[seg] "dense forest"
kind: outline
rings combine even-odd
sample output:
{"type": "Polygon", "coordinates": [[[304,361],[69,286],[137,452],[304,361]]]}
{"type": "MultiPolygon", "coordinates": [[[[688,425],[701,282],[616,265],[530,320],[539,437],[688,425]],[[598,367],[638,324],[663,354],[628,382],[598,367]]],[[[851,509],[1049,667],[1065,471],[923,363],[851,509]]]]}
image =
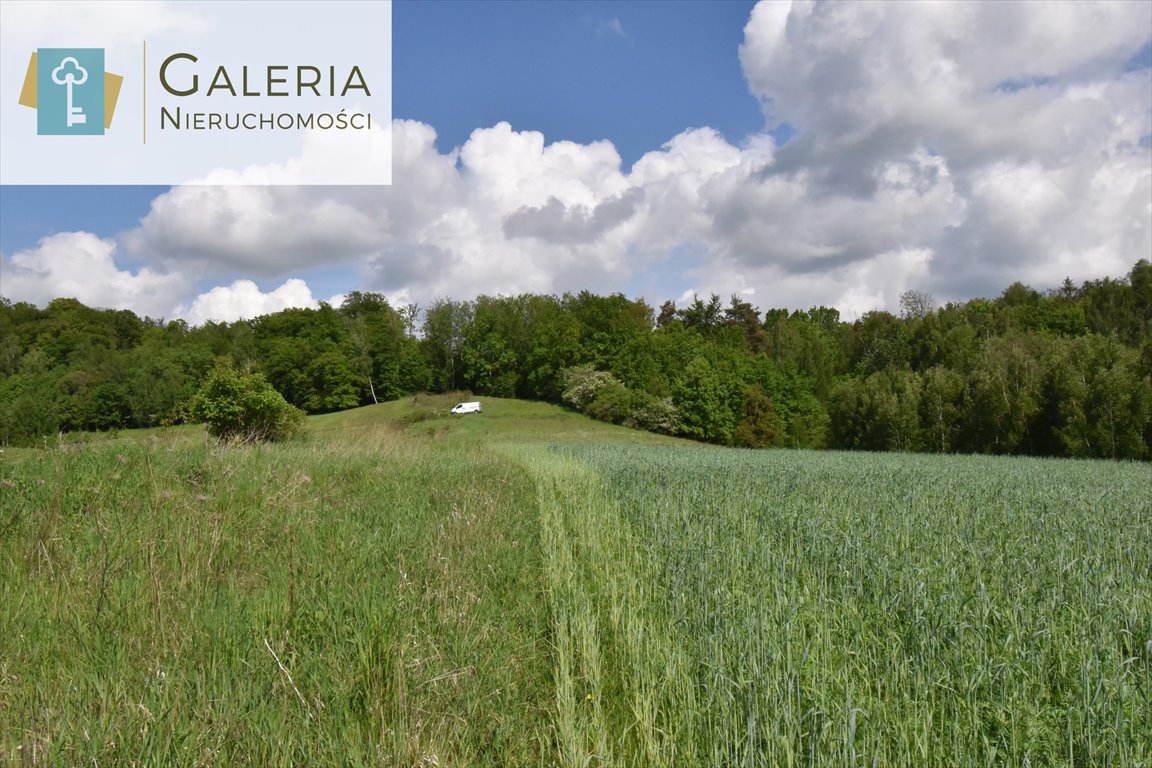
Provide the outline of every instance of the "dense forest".
{"type": "Polygon", "coordinates": [[[1152,263],[1142,260],[1123,278],[1092,281],[1042,292],[1016,282],[997,297],[938,306],[930,295],[909,291],[902,296],[900,315],[876,310],[848,323],[833,308],[761,311],[743,299],[700,298],[681,308],[668,301],[659,308],[619,295],[570,294],[481,297],[473,301],[438,300],[425,308],[392,306],[379,294],[354,292],[338,307],[291,309],[249,320],[198,326],[139,317],[130,311],[95,309],[65,297],[42,308],[0,298],[0,444],[36,444],[63,431],[104,430],[180,423],[189,420],[189,403],[215,365],[228,360],[236,369],[260,373],[291,403],[310,413],[345,409],[419,392],[455,391],[562,402],[601,419],[720,444],[754,447],[775,446],[1133,458],[1152,458],[1152,263]]]}

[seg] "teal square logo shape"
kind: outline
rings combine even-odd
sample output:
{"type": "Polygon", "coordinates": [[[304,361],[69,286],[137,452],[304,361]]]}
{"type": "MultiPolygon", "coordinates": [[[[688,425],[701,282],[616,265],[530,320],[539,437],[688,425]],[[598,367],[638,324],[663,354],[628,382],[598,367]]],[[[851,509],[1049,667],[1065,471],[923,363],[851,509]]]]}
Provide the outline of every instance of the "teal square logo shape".
{"type": "Polygon", "coordinates": [[[100,48],[38,48],[37,54],[37,135],[101,135],[105,134],[104,121],[105,51],[100,48]]]}

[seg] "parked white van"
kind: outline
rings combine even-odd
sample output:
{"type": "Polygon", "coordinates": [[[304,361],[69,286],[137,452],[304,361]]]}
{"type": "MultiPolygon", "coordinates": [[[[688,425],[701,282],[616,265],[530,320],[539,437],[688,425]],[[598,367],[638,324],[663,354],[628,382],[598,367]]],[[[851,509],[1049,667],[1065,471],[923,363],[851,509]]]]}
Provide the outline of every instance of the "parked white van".
{"type": "Polygon", "coordinates": [[[482,413],[481,402],[465,402],[458,404],[451,409],[451,413],[455,414],[482,413]]]}

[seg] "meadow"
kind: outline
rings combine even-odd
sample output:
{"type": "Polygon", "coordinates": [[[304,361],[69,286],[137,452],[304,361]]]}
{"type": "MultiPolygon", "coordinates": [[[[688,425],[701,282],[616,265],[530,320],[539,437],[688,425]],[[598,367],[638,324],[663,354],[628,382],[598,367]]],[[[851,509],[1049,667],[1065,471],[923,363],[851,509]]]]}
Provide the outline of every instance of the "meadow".
{"type": "Polygon", "coordinates": [[[1152,467],[1138,463],[900,454],[737,450],[701,446],[602,424],[551,406],[488,398],[482,416],[448,417],[446,398],[417,398],[312,418],[303,439],[266,446],[219,446],[191,426],[7,452],[0,458],[0,763],[17,765],[526,766],[1148,766],[1152,760],[1152,467]]]}

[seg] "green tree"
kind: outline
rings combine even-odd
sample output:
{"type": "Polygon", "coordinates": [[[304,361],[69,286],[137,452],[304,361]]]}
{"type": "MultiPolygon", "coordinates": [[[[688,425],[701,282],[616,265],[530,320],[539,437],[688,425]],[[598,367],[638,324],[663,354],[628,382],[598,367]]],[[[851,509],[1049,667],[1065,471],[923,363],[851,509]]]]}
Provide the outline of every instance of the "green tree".
{"type": "Polygon", "coordinates": [[[675,434],[679,429],[679,415],[671,397],[656,397],[645,392],[633,392],[629,419],[625,422],[628,426],[662,434],[675,434]]]}
{"type": "Polygon", "coordinates": [[[1032,432],[1043,407],[1043,387],[1047,372],[1050,341],[1039,334],[1014,330],[1003,336],[990,338],[975,357],[972,371],[967,378],[962,418],[963,430],[960,439],[965,450],[992,453],[1033,453],[1036,447],[1032,432]]]}
{"type": "Polygon", "coordinates": [[[689,437],[722,444],[731,444],[736,424],[736,416],[730,405],[728,393],[721,378],[708,360],[700,355],[691,360],[674,386],[673,399],[679,414],[681,433],[689,437]]]}
{"type": "Polygon", "coordinates": [[[407,392],[428,388],[425,362],[419,354],[418,345],[412,334],[412,324],[416,310],[413,304],[398,310],[392,307],[382,294],[352,291],[342,303],[339,312],[344,321],[346,334],[340,348],[358,382],[359,401],[364,403],[395,399],[407,392]]]}
{"type": "Polygon", "coordinates": [[[749,352],[758,353],[765,350],[768,345],[768,338],[761,324],[759,310],[749,302],[743,300],[734,293],[730,298],[729,306],[723,311],[724,324],[739,329],[743,336],[745,347],[749,352]]]}
{"type": "Polygon", "coordinates": [[[82,423],[83,429],[100,431],[123,428],[129,424],[132,408],[129,392],[124,385],[108,382],[104,382],[94,387],[84,401],[82,423]]]}
{"type": "Polygon", "coordinates": [[[623,347],[635,339],[649,335],[655,323],[653,309],[642,300],[631,300],[619,293],[603,297],[584,291],[577,294],[565,294],[561,300],[561,308],[575,320],[579,333],[579,345],[578,358],[571,363],[588,362],[601,369],[608,368],[623,347]]]}
{"type": "Polygon", "coordinates": [[[189,335],[175,327],[153,328],[146,333],[142,344],[125,355],[123,360],[124,380],[130,394],[132,426],[152,426],[182,422],[189,403],[212,366],[212,357],[207,348],[194,343],[189,335]]]}
{"type": "Polygon", "coordinates": [[[425,311],[420,346],[427,361],[432,381],[430,386],[440,391],[456,390],[461,384],[464,366],[462,352],[465,342],[465,329],[471,322],[474,306],[469,302],[458,302],[439,298],[425,311]]]}
{"type": "Polygon", "coordinates": [[[807,448],[820,449],[828,446],[830,423],[828,412],[822,401],[809,391],[801,390],[795,396],[787,414],[787,445],[794,448],[807,448]]]}
{"type": "Polygon", "coordinates": [[[834,384],[836,376],[846,371],[847,358],[838,342],[838,336],[849,329],[839,322],[839,314],[833,309],[818,307],[805,312],[795,312],[790,315],[784,310],[772,310],[765,319],[766,351],[778,367],[797,371],[810,378],[815,392],[826,399],[834,384]]]}
{"type": "Polygon", "coordinates": [[[611,364],[611,371],[630,388],[662,397],[671,395],[673,382],[681,375],[689,362],[704,351],[704,341],[698,333],[686,329],[677,321],[654,332],[638,336],[632,339],[619,350],[611,364]]]}
{"type": "Polygon", "coordinates": [[[573,406],[578,410],[584,411],[607,390],[624,388],[624,385],[609,372],[595,370],[590,364],[565,368],[559,376],[563,388],[562,399],[573,406]]]}
{"type": "Polygon", "coordinates": [[[855,346],[857,353],[854,363],[859,373],[866,375],[889,369],[908,367],[912,356],[910,330],[907,324],[889,313],[881,311],[873,311],[864,314],[854,325],[856,340],[855,346]]]}
{"type": "Polygon", "coordinates": [[[1058,431],[1069,455],[1111,458],[1146,458],[1150,452],[1144,438],[1152,412],[1152,387],[1147,378],[1141,377],[1138,352],[1124,346],[1115,338],[1093,334],[1071,341],[1059,362],[1056,387],[1061,424],[1058,431]]]}
{"type": "Polygon", "coordinates": [[[60,401],[54,394],[54,379],[50,372],[22,373],[0,379],[0,444],[9,445],[30,444],[50,435],[54,435],[60,430],[63,420],[60,401]]]}
{"type": "Polygon", "coordinates": [[[475,391],[499,397],[516,397],[522,383],[523,358],[529,347],[526,317],[529,295],[514,297],[479,297],[475,302],[471,322],[464,328],[464,342],[461,356],[464,367],[464,382],[475,391]]]}
{"type": "Polygon", "coordinates": [[[736,427],[733,438],[734,445],[753,448],[775,447],[785,445],[786,429],[784,422],[779,415],[771,398],[757,384],[745,388],[744,397],[740,420],[736,427]]]}
{"type": "Polygon", "coordinates": [[[942,366],[935,366],[922,373],[922,393],[920,401],[920,418],[923,431],[923,445],[926,450],[944,453],[954,450],[964,385],[963,377],[958,373],[942,366]]]}
{"type": "Polygon", "coordinates": [[[698,329],[703,333],[707,333],[721,326],[724,317],[720,296],[712,293],[707,303],[697,295],[694,295],[693,300],[688,307],[678,312],[678,317],[685,327],[698,329]]]}
{"type": "Polygon", "coordinates": [[[833,433],[838,447],[880,451],[891,450],[907,451],[920,449],[920,424],[919,419],[920,397],[919,379],[914,372],[898,369],[875,373],[863,380],[853,379],[843,382],[834,393],[831,417],[833,433]]]}
{"type": "Polygon", "coordinates": [[[305,373],[309,383],[308,396],[304,404],[306,410],[310,412],[325,412],[341,410],[356,407],[360,402],[358,377],[346,357],[340,349],[334,347],[314,357],[308,364],[305,373]]]}

